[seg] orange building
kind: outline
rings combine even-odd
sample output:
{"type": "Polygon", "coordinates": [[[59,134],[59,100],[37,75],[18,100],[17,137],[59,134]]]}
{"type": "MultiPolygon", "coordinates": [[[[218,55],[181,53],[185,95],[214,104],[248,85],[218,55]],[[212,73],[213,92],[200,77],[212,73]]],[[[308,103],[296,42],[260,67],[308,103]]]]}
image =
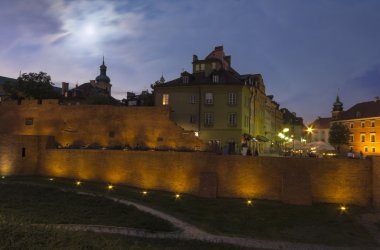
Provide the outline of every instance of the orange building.
{"type": "Polygon", "coordinates": [[[341,111],[333,110],[333,120],[341,122],[349,128],[350,132],[350,137],[349,146],[348,150],[352,149],[355,152],[361,152],[365,155],[380,155],[380,102],[379,97],[375,97],[373,101],[358,103],[346,111],[341,111]]]}

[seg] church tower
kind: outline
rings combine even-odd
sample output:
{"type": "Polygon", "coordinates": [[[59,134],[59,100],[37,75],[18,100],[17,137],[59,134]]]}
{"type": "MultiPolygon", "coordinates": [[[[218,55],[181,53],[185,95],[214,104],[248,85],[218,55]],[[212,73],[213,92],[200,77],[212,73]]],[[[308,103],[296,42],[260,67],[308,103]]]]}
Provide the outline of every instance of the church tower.
{"type": "Polygon", "coordinates": [[[344,103],[340,102],[339,96],[337,94],[336,100],[333,105],[333,108],[331,113],[332,115],[332,119],[335,120],[336,120],[341,112],[343,112],[343,104],[344,103]]]}
{"type": "Polygon", "coordinates": [[[92,82],[93,86],[104,90],[110,95],[111,93],[111,89],[112,85],[110,83],[110,78],[106,75],[107,67],[104,62],[104,55],[103,57],[103,61],[101,66],[100,67],[100,75],[97,76],[95,82],[92,82]]]}

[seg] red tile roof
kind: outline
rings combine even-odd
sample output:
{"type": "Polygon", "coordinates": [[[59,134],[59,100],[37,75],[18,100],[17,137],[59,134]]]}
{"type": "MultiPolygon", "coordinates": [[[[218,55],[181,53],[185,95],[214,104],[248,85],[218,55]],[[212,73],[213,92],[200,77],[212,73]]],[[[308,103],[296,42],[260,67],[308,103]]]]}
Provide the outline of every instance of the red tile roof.
{"type": "Polygon", "coordinates": [[[343,112],[338,115],[338,120],[345,120],[356,119],[365,118],[376,117],[380,117],[380,102],[379,100],[372,101],[359,103],[355,105],[346,111],[343,112]]]}

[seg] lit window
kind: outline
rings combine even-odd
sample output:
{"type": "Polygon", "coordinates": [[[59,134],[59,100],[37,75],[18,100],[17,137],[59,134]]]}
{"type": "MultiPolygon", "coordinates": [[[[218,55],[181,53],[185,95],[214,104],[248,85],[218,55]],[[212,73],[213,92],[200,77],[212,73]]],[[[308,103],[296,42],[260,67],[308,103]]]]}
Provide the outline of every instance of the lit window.
{"type": "Polygon", "coordinates": [[[229,126],[236,126],[237,117],[236,113],[230,113],[228,117],[228,122],[229,126]]]}
{"type": "Polygon", "coordinates": [[[349,137],[349,142],[353,143],[352,142],[354,141],[354,137],[355,136],[351,135],[349,137]]]}
{"type": "Polygon", "coordinates": [[[213,113],[207,112],[205,114],[205,126],[212,126],[214,121],[213,120],[213,113]]]}
{"type": "Polygon", "coordinates": [[[375,140],[376,134],[375,133],[371,133],[370,136],[370,140],[371,142],[375,142],[376,138],[375,140]]]}
{"type": "Polygon", "coordinates": [[[219,75],[213,75],[213,83],[218,83],[219,81],[219,75]]]}
{"type": "Polygon", "coordinates": [[[374,147],[372,147],[372,152],[375,153],[376,152],[376,148],[374,147]]]}
{"type": "Polygon", "coordinates": [[[166,106],[164,105],[169,105],[169,94],[163,94],[162,103],[162,105],[166,106]]]}
{"type": "Polygon", "coordinates": [[[211,105],[212,103],[213,105],[213,93],[206,93],[205,96],[205,104],[211,105]]]}
{"type": "Polygon", "coordinates": [[[205,70],[205,64],[201,64],[200,66],[200,70],[203,71],[205,70]]]}
{"type": "Polygon", "coordinates": [[[228,93],[228,104],[231,105],[235,105],[236,103],[236,93],[232,92],[228,93]]]}
{"type": "Polygon", "coordinates": [[[353,128],[354,126],[354,124],[352,123],[350,123],[350,128],[353,128]]]}
{"type": "Polygon", "coordinates": [[[197,96],[194,95],[190,96],[190,102],[191,104],[195,104],[196,102],[196,97],[197,96]]]}
{"type": "Polygon", "coordinates": [[[199,71],[200,69],[200,65],[198,64],[196,64],[195,69],[195,71],[199,71]]]}
{"type": "Polygon", "coordinates": [[[365,126],[365,122],[361,122],[361,127],[364,128],[365,126]]]}
{"type": "Polygon", "coordinates": [[[365,142],[365,134],[361,134],[360,137],[361,139],[360,140],[361,142],[365,142]]]}

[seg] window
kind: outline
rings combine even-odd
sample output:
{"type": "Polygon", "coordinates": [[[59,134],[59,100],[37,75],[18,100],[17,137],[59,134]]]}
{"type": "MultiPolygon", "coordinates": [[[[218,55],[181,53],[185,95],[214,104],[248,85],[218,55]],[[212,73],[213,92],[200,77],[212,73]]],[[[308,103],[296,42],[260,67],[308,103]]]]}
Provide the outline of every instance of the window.
{"type": "Polygon", "coordinates": [[[22,157],[25,157],[26,155],[26,148],[23,147],[22,150],[22,157]]]}
{"type": "Polygon", "coordinates": [[[350,123],[350,128],[353,128],[354,126],[354,124],[352,123],[350,123]]]}
{"type": "Polygon", "coordinates": [[[216,69],[216,62],[212,62],[212,69],[216,69]]]}
{"type": "Polygon", "coordinates": [[[197,116],[195,115],[190,115],[190,123],[192,123],[193,124],[197,122],[197,116]]]}
{"type": "Polygon", "coordinates": [[[365,134],[361,134],[360,137],[361,139],[360,140],[361,142],[365,142],[365,134]]]}
{"type": "Polygon", "coordinates": [[[213,75],[213,83],[218,83],[219,81],[219,75],[213,75]]]}
{"type": "Polygon", "coordinates": [[[33,118],[26,118],[25,121],[25,125],[33,125],[33,118]]]}
{"type": "Polygon", "coordinates": [[[232,92],[231,92],[229,93],[228,94],[228,104],[231,105],[236,105],[236,93],[232,92]]]}
{"type": "Polygon", "coordinates": [[[368,147],[364,147],[364,152],[368,152],[368,147]]]}
{"type": "Polygon", "coordinates": [[[228,125],[231,126],[236,126],[237,122],[237,117],[236,113],[230,113],[228,116],[228,125]]]}
{"type": "Polygon", "coordinates": [[[349,135],[349,142],[351,142],[351,144],[354,140],[354,136],[353,135],[349,135]]]}
{"type": "Polygon", "coordinates": [[[195,71],[199,71],[200,70],[200,66],[201,65],[197,64],[195,66],[195,71]]]}
{"type": "Polygon", "coordinates": [[[371,121],[371,127],[375,127],[375,121],[371,121]]]}
{"type": "Polygon", "coordinates": [[[196,97],[197,96],[194,95],[190,96],[190,102],[191,104],[195,104],[196,102],[196,97]]]}
{"type": "Polygon", "coordinates": [[[213,93],[206,93],[205,96],[205,104],[210,105],[214,104],[213,103],[213,93]]]}
{"type": "Polygon", "coordinates": [[[245,127],[249,127],[249,116],[245,115],[245,127]]]}
{"type": "Polygon", "coordinates": [[[200,70],[203,71],[205,70],[205,64],[201,64],[200,66],[200,70]]]}
{"type": "Polygon", "coordinates": [[[361,122],[361,128],[364,128],[365,126],[365,122],[361,122]]]}
{"type": "Polygon", "coordinates": [[[376,152],[376,148],[374,147],[372,147],[372,152],[375,153],[376,152]]]}
{"type": "Polygon", "coordinates": [[[375,142],[376,133],[375,135],[375,133],[371,133],[370,136],[370,140],[371,142],[375,142]]]}
{"type": "Polygon", "coordinates": [[[164,105],[169,105],[169,94],[163,94],[162,103],[162,105],[166,106],[164,105]]]}
{"type": "Polygon", "coordinates": [[[204,117],[205,121],[204,119],[205,126],[213,126],[213,121],[214,123],[213,118],[213,113],[207,112],[205,114],[205,119],[204,117]]]}
{"type": "Polygon", "coordinates": [[[110,131],[109,133],[109,137],[112,138],[116,137],[115,136],[115,132],[114,131],[110,131]]]}
{"type": "Polygon", "coordinates": [[[189,76],[186,76],[186,75],[182,77],[182,80],[184,84],[188,84],[189,82],[189,76]]]}

